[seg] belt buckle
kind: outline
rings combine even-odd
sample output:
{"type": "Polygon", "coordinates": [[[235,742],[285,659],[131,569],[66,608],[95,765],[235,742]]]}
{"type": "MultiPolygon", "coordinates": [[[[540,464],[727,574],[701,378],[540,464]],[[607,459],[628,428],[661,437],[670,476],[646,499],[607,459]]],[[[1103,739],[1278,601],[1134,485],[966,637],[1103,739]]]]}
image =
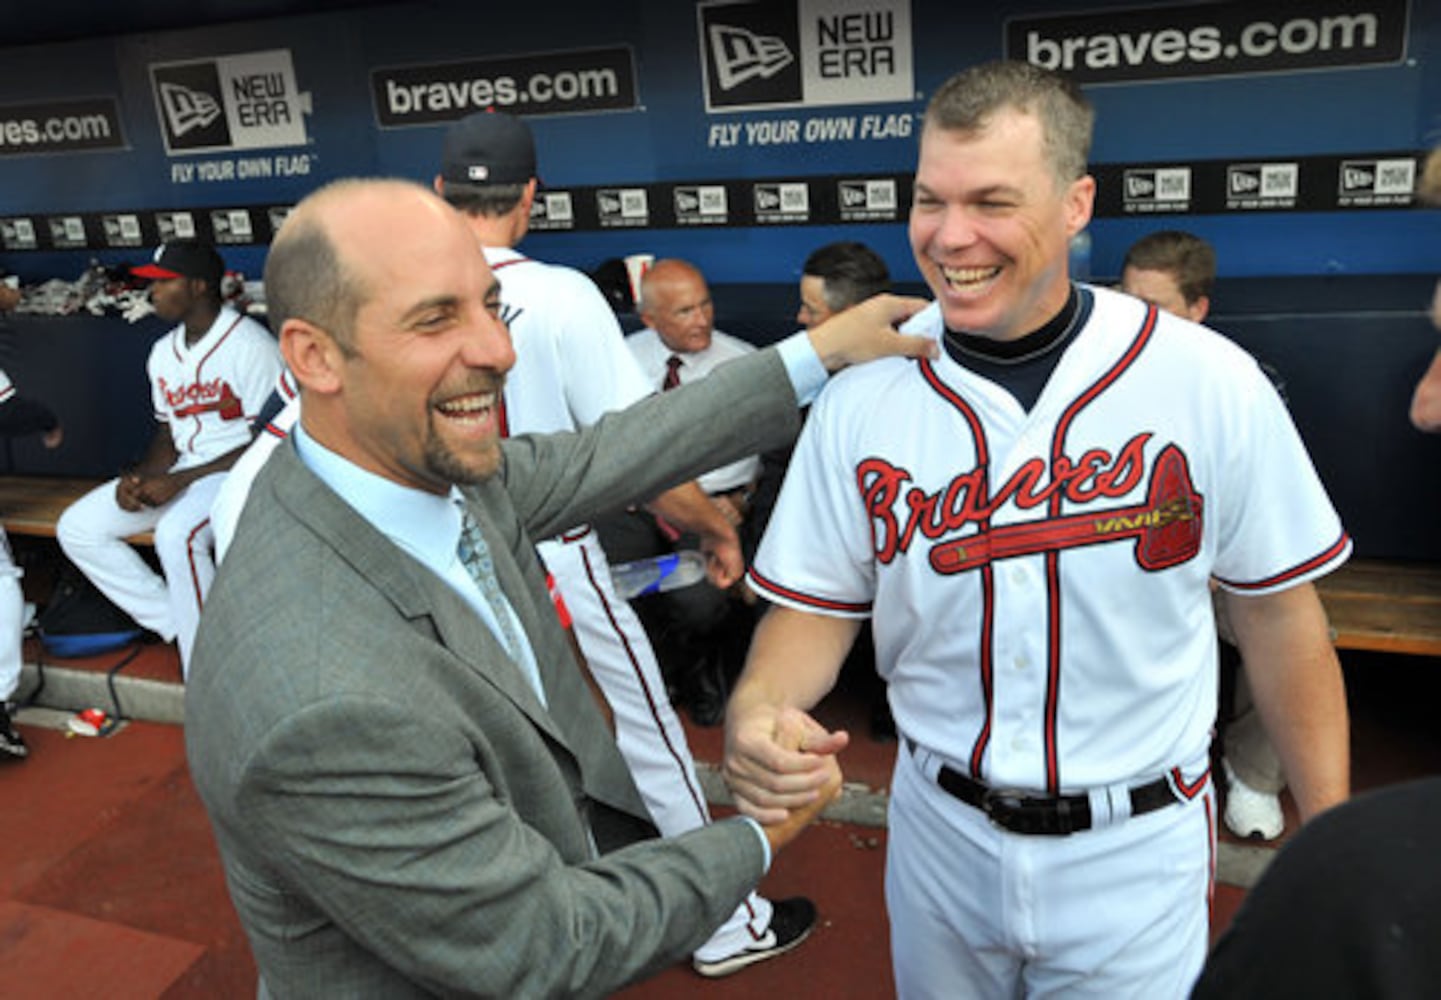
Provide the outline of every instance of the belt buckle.
{"type": "Polygon", "coordinates": [[[991,824],[1001,829],[1017,833],[1028,833],[1033,832],[1022,820],[1029,795],[1018,789],[996,788],[987,787],[982,795],[981,808],[991,824]]]}

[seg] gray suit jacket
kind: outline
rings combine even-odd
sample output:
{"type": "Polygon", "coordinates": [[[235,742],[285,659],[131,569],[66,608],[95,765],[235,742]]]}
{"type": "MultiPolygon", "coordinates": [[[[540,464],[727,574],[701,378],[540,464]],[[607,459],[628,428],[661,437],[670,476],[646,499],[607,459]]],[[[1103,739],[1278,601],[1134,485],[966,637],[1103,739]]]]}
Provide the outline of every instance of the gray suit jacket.
{"type": "Polygon", "coordinates": [[[548,597],[532,543],[735,457],[765,449],[796,432],[795,396],[774,351],[764,351],[681,390],[652,398],[578,433],[508,440],[501,475],[465,492],[490,544],[502,583],[538,656],[548,709],[465,601],[373,528],[301,463],[291,444],[278,448],[257,479],[204,613],[187,686],[186,739],[192,775],[212,819],[231,894],[269,991],[276,997],[483,995],[511,998],[602,995],[690,953],[722,922],[763,874],[764,847],[741,820],[720,822],[678,838],[634,841],[646,811],[568,647],[548,597]]]}

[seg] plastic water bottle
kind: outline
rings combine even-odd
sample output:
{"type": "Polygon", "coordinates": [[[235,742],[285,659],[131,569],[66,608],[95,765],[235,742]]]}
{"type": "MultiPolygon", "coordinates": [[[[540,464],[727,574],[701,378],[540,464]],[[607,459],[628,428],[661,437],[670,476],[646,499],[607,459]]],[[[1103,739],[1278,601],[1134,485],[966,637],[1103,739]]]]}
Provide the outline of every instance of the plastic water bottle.
{"type": "Polygon", "coordinates": [[[625,600],[649,594],[674,590],[699,582],[706,577],[706,559],[700,551],[682,550],[676,552],[614,565],[610,569],[617,594],[625,600]]]}
{"type": "Polygon", "coordinates": [[[1088,230],[1082,230],[1069,240],[1069,272],[1071,280],[1079,282],[1089,282],[1091,275],[1092,238],[1088,230]]]}

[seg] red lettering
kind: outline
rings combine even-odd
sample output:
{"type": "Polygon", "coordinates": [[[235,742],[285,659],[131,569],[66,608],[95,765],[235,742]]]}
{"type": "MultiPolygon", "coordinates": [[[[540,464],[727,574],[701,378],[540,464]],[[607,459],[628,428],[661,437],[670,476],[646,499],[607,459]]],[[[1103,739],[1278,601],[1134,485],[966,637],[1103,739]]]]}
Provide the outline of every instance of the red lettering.
{"type": "Polygon", "coordinates": [[[905,488],[913,481],[910,473],[879,458],[867,458],[857,465],[856,480],[865,509],[872,520],[873,543],[878,561],[886,565],[909,548],[918,533],[929,540],[961,532],[972,524],[983,529],[995,512],[1011,502],[1021,509],[1033,509],[1051,501],[1059,492],[1074,503],[1125,496],[1140,483],[1145,473],[1145,447],[1153,435],[1144,431],[1128,441],[1114,458],[1105,448],[1087,449],[1076,462],[1061,455],[1048,466],[1039,457],[1025,461],[988,499],[986,490],[987,469],[982,465],[953,477],[943,488],[931,494],[918,487],[905,488]],[[904,527],[897,505],[904,503],[904,527]]]}

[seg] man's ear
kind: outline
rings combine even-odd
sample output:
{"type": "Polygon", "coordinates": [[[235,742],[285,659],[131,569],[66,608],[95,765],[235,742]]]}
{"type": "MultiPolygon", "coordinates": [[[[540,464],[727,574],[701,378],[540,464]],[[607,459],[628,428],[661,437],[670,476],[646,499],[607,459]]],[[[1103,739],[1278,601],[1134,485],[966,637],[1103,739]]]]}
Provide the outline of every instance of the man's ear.
{"type": "Polygon", "coordinates": [[[1199,296],[1192,302],[1187,305],[1187,313],[1189,318],[1193,321],[1198,323],[1203,322],[1209,312],[1209,296],[1199,296]]]}
{"type": "Polygon", "coordinates": [[[442,175],[438,173],[434,176],[432,185],[434,190],[437,195],[443,198],[445,193],[444,189],[445,185],[442,175]]]}
{"type": "Polygon", "coordinates": [[[343,383],[342,374],[344,355],[334,337],[327,331],[303,319],[293,318],[284,322],[278,339],[281,351],[288,368],[302,386],[311,391],[321,394],[333,394],[339,391],[343,383]]]}

